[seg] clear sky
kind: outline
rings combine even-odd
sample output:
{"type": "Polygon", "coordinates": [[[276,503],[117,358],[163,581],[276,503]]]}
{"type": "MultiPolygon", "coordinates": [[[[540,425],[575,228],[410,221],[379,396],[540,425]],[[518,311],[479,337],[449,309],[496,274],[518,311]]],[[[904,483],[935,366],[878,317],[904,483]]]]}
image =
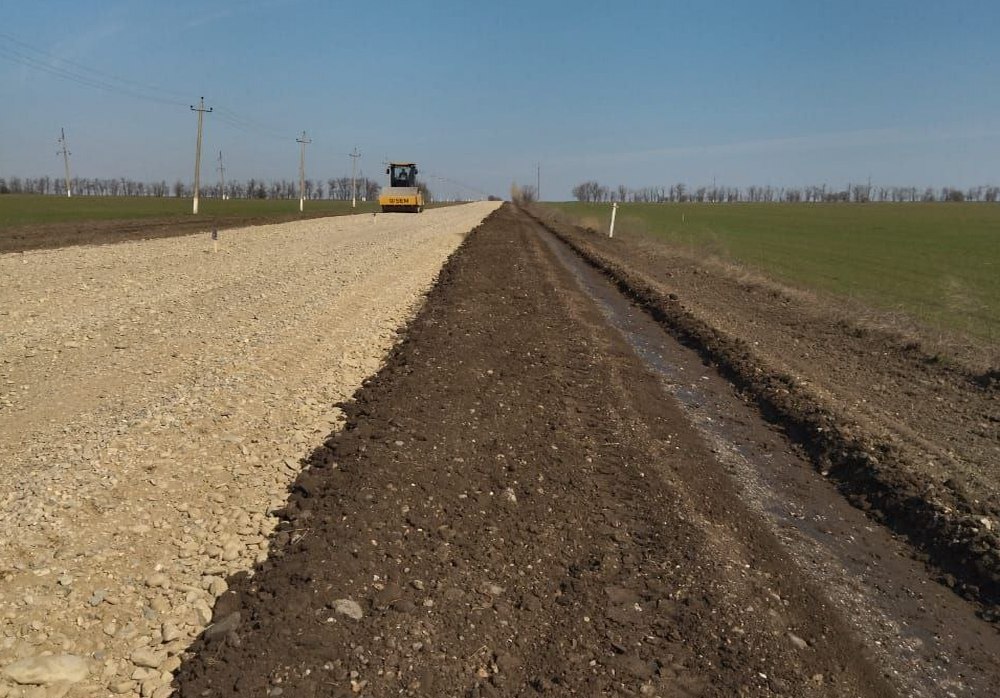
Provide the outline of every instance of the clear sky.
{"type": "Polygon", "coordinates": [[[428,178],[438,194],[508,193],[511,181],[534,184],[536,162],[541,164],[543,199],[569,198],[572,185],[587,179],[632,186],[687,184],[843,185],[868,178],[887,185],[965,186],[1000,182],[1000,1],[900,0],[556,1],[392,0],[341,2],[329,0],[100,0],[0,0],[0,176],[59,174],[56,138],[65,126],[75,173],[84,176],[122,176],[146,180],[192,179],[196,117],[187,107],[203,95],[216,111],[205,118],[203,177],[213,178],[218,151],[223,149],[229,177],[297,178],[299,133],[308,131],[307,176],[324,179],[350,173],[349,152],[357,145],[365,174],[380,175],[383,158],[416,160],[424,173],[469,186],[428,178]],[[52,74],[52,69],[87,78],[89,85],[52,74]]]}

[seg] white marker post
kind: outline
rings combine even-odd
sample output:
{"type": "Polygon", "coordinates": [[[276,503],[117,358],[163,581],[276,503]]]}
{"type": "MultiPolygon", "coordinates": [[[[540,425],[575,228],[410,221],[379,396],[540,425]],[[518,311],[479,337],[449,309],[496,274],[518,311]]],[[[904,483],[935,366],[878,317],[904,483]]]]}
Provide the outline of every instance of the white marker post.
{"type": "Polygon", "coordinates": [[[218,232],[217,228],[212,230],[211,238],[213,242],[213,253],[218,253],[218,232]]]}
{"type": "Polygon", "coordinates": [[[609,233],[609,238],[613,238],[617,210],[618,204],[614,201],[613,206],[610,226],[609,233]]]}

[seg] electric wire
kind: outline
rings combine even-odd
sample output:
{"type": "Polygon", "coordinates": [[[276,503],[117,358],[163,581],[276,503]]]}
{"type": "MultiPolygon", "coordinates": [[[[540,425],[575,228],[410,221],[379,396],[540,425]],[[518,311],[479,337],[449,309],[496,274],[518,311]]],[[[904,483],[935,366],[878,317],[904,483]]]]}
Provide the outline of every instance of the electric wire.
{"type": "Polygon", "coordinates": [[[148,92],[161,93],[172,96],[180,100],[186,99],[186,95],[180,92],[114,75],[93,67],[69,59],[56,56],[46,52],[4,32],[0,32],[0,39],[16,45],[22,51],[26,51],[41,57],[50,63],[59,63],[71,66],[85,73],[91,73],[104,79],[120,83],[129,86],[133,89],[138,89],[148,92]]]}
{"type": "MultiPolygon", "coordinates": [[[[135,99],[182,108],[190,106],[181,92],[115,75],[82,63],[53,55],[0,30],[0,58],[10,63],[41,72],[87,87],[118,94],[135,99]]],[[[235,130],[257,137],[263,137],[278,141],[289,141],[292,137],[223,105],[214,104],[213,116],[216,121],[235,130]]],[[[488,196],[482,189],[435,174],[428,176],[481,195],[488,196]]]]}
{"type": "MultiPolygon", "coordinates": [[[[120,77],[75,61],[60,58],[32,46],[3,32],[0,32],[0,58],[21,66],[42,72],[83,86],[119,94],[136,99],[183,108],[191,105],[187,102],[180,100],[184,97],[182,93],[120,77]],[[177,99],[166,96],[175,95],[177,99]]],[[[230,108],[216,105],[214,109],[218,120],[230,127],[248,134],[282,141],[289,140],[291,136],[281,135],[278,131],[242,115],[230,108]]]]}

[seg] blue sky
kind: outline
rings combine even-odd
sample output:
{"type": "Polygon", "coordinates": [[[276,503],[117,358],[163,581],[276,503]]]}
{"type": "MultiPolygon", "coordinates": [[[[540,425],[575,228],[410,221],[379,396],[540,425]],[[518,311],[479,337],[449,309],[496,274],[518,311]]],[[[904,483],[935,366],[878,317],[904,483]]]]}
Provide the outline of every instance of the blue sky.
{"type": "Polygon", "coordinates": [[[1000,3],[973,0],[959,4],[910,0],[672,2],[510,1],[340,2],[304,0],[130,1],[0,1],[0,176],[58,174],[57,136],[65,125],[77,175],[191,180],[196,120],[188,108],[202,94],[217,111],[206,116],[203,173],[214,178],[215,156],[223,149],[230,177],[297,177],[298,134],[308,132],[307,175],[324,179],[349,173],[352,147],[362,150],[361,168],[379,175],[383,158],[416,160],[438,194],[506,193],[512,180],[532,184],[540,162],[544,198],[568,198],[572,185],[589,178],[613,185],[725,184],[840,185],[868,178],[889,185],[965,186],[1000,182],[1000,3]],[[50,74],[32,61],[119,86],[110,92],[50,74]]]}

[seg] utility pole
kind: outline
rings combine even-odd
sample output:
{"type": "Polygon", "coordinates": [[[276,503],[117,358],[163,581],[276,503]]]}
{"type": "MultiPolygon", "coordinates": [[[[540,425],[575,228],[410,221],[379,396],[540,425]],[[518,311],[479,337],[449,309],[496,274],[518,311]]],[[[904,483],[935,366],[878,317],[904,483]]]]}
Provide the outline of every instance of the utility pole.
{"type": "Polygon", "coordinates": [[[190,106],[190,109],[198,113],[198,123],[196,147],[196,156],[194,180],[193,201],[193,214],[197,214],[199,205],[200,179],[200,165],[203,127],[203,117],[204,113],[213,111],[213,108],[204,108],[204,97],[200,97],[199,107],[190,106]]]}
{"type": "Polygon", "coordinates": [[[58,141],[62,147],[57,153],[63,156],[65,168],[65,184],[67,198],[72,196],[71,192],[70,175],[68,157],[71,154],[68,150],[67,144],[65,136],[64,128],[61,128],[61,136],[58,141]]]}
{"type": "Polygon", "coordinates": [[[361,155],[356,146],[354,150],[350,155],[352,159],[352,208],[356,208],[356,164],[361,155]]]}
{"type": "Polygon", "coordinates": [[[541,202],[540,187],[540,163],[536,163],[536,201],[541,202]]]}
{"type": "Polygon", "coordinates": [[[217,169],[220,174],[220,199],[225,200],[226,198],[224,184],[224,175],[225,169],[223,163],[223,154],[220,149],[218,160],[219,164],[217,169]]]}
{"type": "Polygon", "coordinates": [[[295,141],[301,144],[300,161],[300,212],[304,212],[304,196],[305,168],[304,163],[305,145],[312,142],[311,139],[307,139],[305,130],[300,138],[295,141]]]}

